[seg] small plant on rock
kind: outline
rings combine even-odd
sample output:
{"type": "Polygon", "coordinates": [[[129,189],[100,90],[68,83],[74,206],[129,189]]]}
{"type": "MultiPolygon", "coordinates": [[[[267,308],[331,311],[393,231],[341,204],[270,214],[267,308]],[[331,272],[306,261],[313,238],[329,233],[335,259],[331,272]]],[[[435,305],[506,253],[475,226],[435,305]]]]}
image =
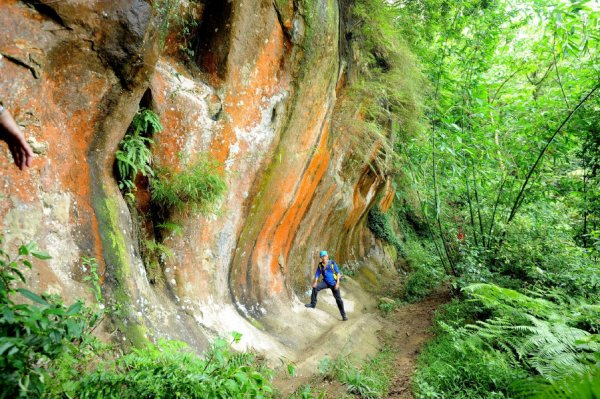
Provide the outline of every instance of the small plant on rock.
{"type": "Polygon", "coordinates": [[[119,145],[119,149],[116,153],[116,160],[119,177],[118,181],[119,187],[124,194],[131,199],[136,188],[135,183],[136,176],[140,173],[144,176],[155,176],[151,166],[152,162],[152,154],[149,147],[154,143],[150,136],[155,133],[163,130],[158,115],[151,110],[143,108],[136,113],[127,132],[119,145]]]}
{"type": "Polygon", "coordinates": [[[157,176],[152,182],[152,200],[165,212],[172,210],[180,211],[189,206],[194,212],[199,212],[203,214],[208,214],[214,211],[217,202],[221,199],[225,192],[227,187],[223,178],[218,171],[219,163],[205,159],[201,159],[186,170],[178,173],[165,169],[160,170],[157,176]]]}

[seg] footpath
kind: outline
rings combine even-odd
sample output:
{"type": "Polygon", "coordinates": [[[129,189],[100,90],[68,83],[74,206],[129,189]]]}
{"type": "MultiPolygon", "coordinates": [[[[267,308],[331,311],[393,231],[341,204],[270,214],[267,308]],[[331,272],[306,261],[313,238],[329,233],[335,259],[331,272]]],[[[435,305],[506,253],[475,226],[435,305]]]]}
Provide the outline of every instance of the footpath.
{"type": "MultiPolygon", "coordinates": [[[[437,308],[451,299],[447,290],[442,290],[417,303],[404,305],[383,317],[371,298],[370,303],[349,313],[349,320],[345,322],[336,322],[322,331],[322,335],[294,361],[295,376],[287,376],[287,368],[283,367],[276,377],[274,383],[282,398],[286,398],[302,385],[310,384],[314,392],[326,391],[325,398],[353,397],[346,392],[346,388],[336,381],[323,381],[318,372],[318,364],[322,359],[348,355],[359,360],[374,356],[386,343],[395,355],[395,375],[387,398],[402,399],[414,398],[410,392],[411,377],[415,367],[416,360],[424,344],[432,338],[433,315],[437,308]]],[[[323,291],[319,296],[325,317],[338,317],[338,313],[330,293],[323,291]]],[[[343,300],[353,307],[353,298],[349,295],[343,300]]],[[[367,299],[363,296],[358,303],[367,299]]]]}

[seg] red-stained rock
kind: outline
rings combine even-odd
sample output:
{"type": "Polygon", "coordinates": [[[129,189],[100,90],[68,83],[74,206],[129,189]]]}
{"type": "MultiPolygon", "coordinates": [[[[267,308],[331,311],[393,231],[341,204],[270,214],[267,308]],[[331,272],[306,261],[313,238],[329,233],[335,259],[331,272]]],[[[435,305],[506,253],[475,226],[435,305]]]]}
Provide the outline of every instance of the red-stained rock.
{"type": "Polygon", "coordinates": [[[71,298],[91,298],[80,261],[84,255],[98,258],[108,299],[125,301],[127,325],[139,327],[134,333],[118,326],[132,341],[144,334],[151,339],[164,336],[184,339],[201,350],[214,333],[242,332],[256,348],[275,356],[292,356],[319,335],[326,322],[298,311],[297,306],[313,271],[318,249],[330,249],[339,263],[365,260],[379,245],[365,226],[366,213],[383,191],[380,207],[387,210],[394,198],[393,188],[366,163],[353,170],[341,170],[349,154],[347,137],[333,125],[337,95],[342,95],[346,79],[340,67],[337,2],[327,1],[310,2],[315,9],[297,11],[292,1],[249,0],[232,2],[227,6],[205,1],[202,9],[183,9],[201,19],[217,13],[215,21],[198,24],[205,36],[193,59],[182,59],[177,33],[167,33],[165,53],[159,58],[160,23],[147,2],[142,1],[88,2],[47,0],[30,7],[13,0],[0,4],[0,23],[8,29],[0,38],[0,90],[5,104],[40,150],[29,170],[20,173],[10,161],[3,144],[0,160],[0,226],[9,246],[34,239],[54,257],[46,265],[37,264],[29,279],[33,290],[54,290],[71,298]],[[157,235],[148,182],[139,178],[132,213],[118,189],[114,173],[114,154],[141,102],[159,115],[164,131],[153,134],[154,165],[182,172],[202,156],[219,161],[229,189],[213,215],[198,215],[188,210],[172,213],[169,220],[180,224],[182,233],[164,231],[157,235]],[[148,236],[167,246],[174,254],[161,260],[163,284],[149,284],[137,241],[148,236]],[[302,332],[292,326],[308,320],[313,326],[302,332]],[[224,27],[213,36],[206,32],[224,27]],[[286,329],[285,340],[277,334],[286,329]]]}

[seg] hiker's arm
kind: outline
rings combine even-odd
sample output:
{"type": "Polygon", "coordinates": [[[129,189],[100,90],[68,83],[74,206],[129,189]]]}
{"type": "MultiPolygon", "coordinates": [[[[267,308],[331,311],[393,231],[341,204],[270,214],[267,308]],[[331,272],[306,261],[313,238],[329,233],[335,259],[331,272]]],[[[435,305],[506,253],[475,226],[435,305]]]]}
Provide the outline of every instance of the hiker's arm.
{"type": "Polygon", "coordinates": [[[334,263],[334,269],[338,276],[338,278],[336,282],[335,288],[336,290],[339,289],[340,282],[342,278],[342,275],[337,265],[337,264],[334,263]]]}
{"type": "Polygon", "coordinates": [[[313,281],[312,287],[315,288],[316,288],[318,283],[318,279],[320,275],[321,271],[319,267],[317,267],[313,281]]]}
{"type": "Polygon", "coordinates": [[[6,141],[12,154],[15,163],[22,171],[25,167],[29,167],[33,157],[33,153],[20,128],[16,123],[10,113],[0,105],[1,109],[0,116],[0,139],[6,141]]]}

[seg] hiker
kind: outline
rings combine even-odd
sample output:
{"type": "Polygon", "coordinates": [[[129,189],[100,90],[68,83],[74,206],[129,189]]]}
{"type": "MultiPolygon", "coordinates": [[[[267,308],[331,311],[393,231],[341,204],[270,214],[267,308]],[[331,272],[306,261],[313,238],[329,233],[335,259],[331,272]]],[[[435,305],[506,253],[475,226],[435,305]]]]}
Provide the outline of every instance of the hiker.
{"type": "Polygon", "coordinates": [[[33,153],[31,148],[25,139],[23,134],[20,128],[14,120],[9,111],[5,109],[2,103],[0,103],[0,139],[6,142],[12,154],[15,165],[22,170],[26,167],[29,167],[33,157],[33,153]]]}
{"type": "Polygon", "coordinates": [[[341,278],[341,274],[335,261],[329,259],[327,251],[323,250],[319,254],[321,260],[318,265],[316,271],[312,287],[311,303],[304,305],[308,308],[315,308],[317,303],[317,296],[319,291],[326,288],[331,289],[335,299],[343,321],[348,320],[344,310],[344,306],[340,292],[339,285],[341,278]],[[321,276],[323,277],[322,281],[318,281],[321,276]]]}

